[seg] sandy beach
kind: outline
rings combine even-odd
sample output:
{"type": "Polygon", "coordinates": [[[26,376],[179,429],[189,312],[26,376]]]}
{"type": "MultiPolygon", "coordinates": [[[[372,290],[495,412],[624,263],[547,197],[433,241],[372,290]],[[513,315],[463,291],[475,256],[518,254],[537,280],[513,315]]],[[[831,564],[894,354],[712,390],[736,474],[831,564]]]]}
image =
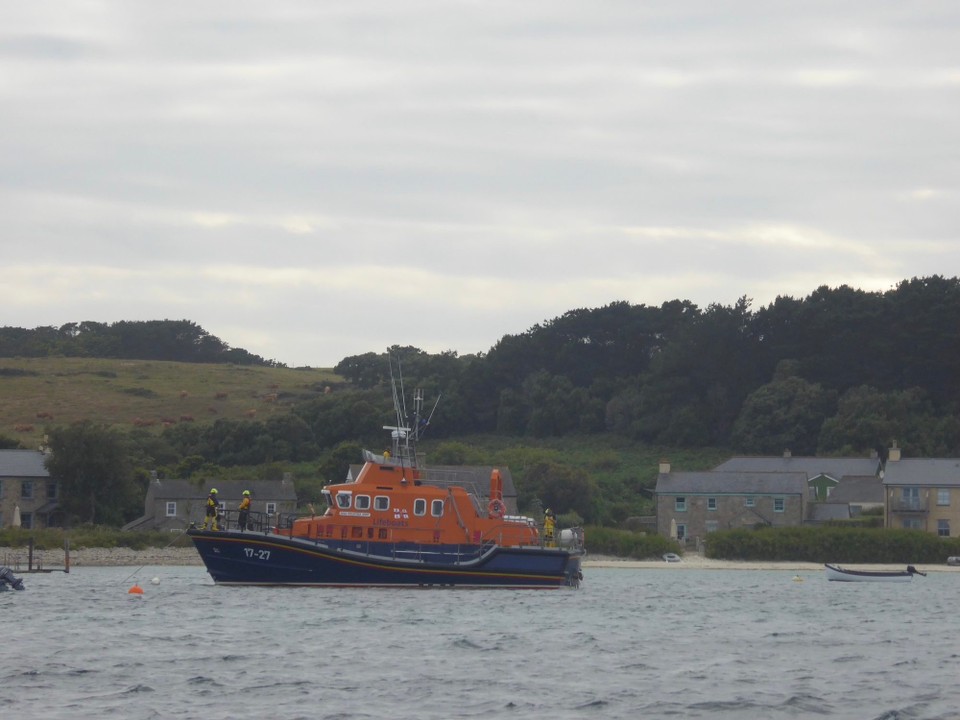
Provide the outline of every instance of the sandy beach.
{"type": "MultiPolygon", "coordinates": [[[[630,570],[642,569],[647,570],[676,571],[709,569],[714,570],[780,570],[809,573],[822,571],[823,564],[810,562],[744,561],[710,559],[691,552],[679,562],[668,563],[661,560],[635,560],[588,553],[583,562],[584,569],[607,568],[630,570]]],[[[70,551],[70,564],[72,568],[87,566],[199,566],[203,563],[193,547],[169,547],[138,550],[126,548],[75,548],[70,551]]],[[[63,549],[53,550],[34,550],[33,567],[52,570],[63,569],[65,565],[65,555],[63,549]]],[[[0,548],[0,565],[7,565],[18,571],[27,569],[29,560],[27,548],[0,548]]],[[[868,564],[856,563],[849,567],[882,570],[902,570],[906,566],[901,564],[868,564]]],[[[934,564],[930,565],[914,564],[922,572],[960,572],[960,568],[934,564]]]]}

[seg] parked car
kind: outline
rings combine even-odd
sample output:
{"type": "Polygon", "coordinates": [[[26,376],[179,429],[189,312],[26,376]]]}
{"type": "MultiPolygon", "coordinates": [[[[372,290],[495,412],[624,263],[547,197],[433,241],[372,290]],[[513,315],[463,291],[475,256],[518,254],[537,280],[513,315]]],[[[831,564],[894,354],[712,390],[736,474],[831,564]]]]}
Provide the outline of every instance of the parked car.
{"type": "Polygon", "coordinates": [[[675,553],[665,553],[662,557],[665,562],[680,562],[681,560],[680,556],[675,553]]]}

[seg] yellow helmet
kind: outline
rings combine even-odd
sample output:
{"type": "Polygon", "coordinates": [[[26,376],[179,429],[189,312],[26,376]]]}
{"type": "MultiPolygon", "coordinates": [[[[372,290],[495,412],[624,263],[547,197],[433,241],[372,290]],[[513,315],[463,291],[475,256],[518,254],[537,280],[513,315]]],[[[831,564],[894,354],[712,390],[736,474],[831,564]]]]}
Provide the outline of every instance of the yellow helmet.
{"type": "Polygon", "coordinates": [[[216,488],[212,488],[210,491],[210,494],[217,494],[218,492],[216,488]]]}
{"type": "Polygon", "coordinates": [[[244,490],[242,494],[245,496],[249,496],[251,494],[249,490],[244,490]]]}

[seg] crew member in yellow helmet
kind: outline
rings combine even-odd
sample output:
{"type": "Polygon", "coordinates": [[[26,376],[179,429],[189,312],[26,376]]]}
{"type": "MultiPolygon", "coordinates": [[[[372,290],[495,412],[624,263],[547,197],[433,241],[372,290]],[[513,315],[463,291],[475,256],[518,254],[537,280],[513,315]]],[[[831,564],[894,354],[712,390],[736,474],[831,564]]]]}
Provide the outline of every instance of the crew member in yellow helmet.
{"type": "Polygon", "coordinates": [[[242,499],[238,507],[238,529],[242,531],[246,530],[248,525],[248,521],[251,503],[251,494],[249,490],[244,490],[242,499]]]}
{"type": "Polygon", "coordinates": [[[216,488],[212,488],[207,499],[205,517],[202,529],[206,530],[209,523],[213,531],[219,531],[218,521],[219,503],[217,496],[218,492],[216,488]]]}

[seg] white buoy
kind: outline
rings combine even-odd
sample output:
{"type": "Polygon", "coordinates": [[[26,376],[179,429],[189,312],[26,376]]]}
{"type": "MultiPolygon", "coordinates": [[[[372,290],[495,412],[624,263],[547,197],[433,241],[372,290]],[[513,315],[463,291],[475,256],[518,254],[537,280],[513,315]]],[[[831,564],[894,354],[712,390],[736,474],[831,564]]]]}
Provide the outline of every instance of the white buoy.
{"type": "Polygon", "coordinates": [[[160,581],[159,577],[154,577],[151,579],[151,583],[154,585],[159,585],[160,581]]]}

